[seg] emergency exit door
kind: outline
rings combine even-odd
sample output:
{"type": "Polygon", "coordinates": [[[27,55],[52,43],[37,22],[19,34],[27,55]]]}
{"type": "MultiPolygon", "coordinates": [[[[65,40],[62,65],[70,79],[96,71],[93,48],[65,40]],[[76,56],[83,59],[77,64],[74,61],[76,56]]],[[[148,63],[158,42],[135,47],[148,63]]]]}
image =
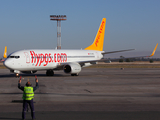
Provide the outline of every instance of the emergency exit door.
{"type": "Polygon", "coordinates": [[[24,52],[26,59],[26,63],[30,63],[30,58],[28,53],[26,52],[24,52]]]}

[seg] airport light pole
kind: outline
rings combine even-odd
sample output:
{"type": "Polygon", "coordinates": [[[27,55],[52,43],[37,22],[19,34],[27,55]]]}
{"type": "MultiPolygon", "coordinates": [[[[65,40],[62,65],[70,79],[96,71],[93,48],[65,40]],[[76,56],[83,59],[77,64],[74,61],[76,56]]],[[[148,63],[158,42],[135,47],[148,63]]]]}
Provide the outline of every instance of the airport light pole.
{"type": "Polygon", "coordinates": [[[57,22],[57,49],[61,49],[61,21],[63,20],[67,20],[67,19],[66,15],[50,15],[50,20],[58,21],[57,22]]]}

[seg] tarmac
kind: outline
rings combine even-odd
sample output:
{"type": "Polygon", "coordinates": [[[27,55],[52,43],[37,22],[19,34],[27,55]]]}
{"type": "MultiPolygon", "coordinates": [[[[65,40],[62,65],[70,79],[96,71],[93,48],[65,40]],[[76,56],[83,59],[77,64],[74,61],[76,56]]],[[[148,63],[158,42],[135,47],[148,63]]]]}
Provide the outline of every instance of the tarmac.
{"type": "MultiPolygon", "coordinates": [[[[79,76],[71,76],[68,74],[66,74],[62,71],[55,71],[55,76],[46,76],[44,71],[39,71],[34,74],[22,74],[22,86],[29,80],[32,84],[32,86],[35,86],[35,80],[34,75],[37,75],[39,82],[39,88],[35,92],[34,104],[35,106],[36,120],[89,120],[154,120],[160,120],[160,68],[125,68],[124,70],[119,68],[85,68],[80,72],[79,76]]],[[[14,74],[10,73],[8,69],[0,69],[0,120],[21,120],[22,104],[22,96],[23,92],[17,88],[19,78],[15,78],[14,74]]],[[[27,120],[31,120],[30,109],[27,115],[27,120]]]]}

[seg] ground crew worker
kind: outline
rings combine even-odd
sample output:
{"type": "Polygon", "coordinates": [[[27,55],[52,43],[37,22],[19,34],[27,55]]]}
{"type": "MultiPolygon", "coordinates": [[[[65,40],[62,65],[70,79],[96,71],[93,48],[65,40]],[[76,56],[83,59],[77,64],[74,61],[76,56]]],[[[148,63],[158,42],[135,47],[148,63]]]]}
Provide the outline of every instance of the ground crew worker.
{"type": "Polygon", "coordinates": [[[22,119],[25,120],[26,117],[25,116],[28,104],[29,104],[31,111],[32,120],[36,119],[35,118],[34,103],[33,105],[34,91],[39,87],[38,82],[38,80],[36,76],[35,75],[36,86],[34,87],[32,87],[31,83],[29,81],[27,82],[25,87],[21,86],[21,76],[18,82],[18,88],[22,90],[23,92],[23,98],[22,96],[23,100],[23,108],[22,115],[22,119]]]}

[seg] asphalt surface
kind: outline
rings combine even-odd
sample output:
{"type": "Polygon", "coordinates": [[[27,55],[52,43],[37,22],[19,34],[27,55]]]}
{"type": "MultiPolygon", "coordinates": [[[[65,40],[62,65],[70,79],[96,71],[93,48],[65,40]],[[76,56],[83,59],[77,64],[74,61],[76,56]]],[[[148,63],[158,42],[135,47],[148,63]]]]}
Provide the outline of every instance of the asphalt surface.
{"type": "MultiPolygon", "coordinates": [[[[55,76],[51,77],[46,76],[44,71],[37,72],[35,75],[37,75],[39,80],[39,89],[35,90],[35,95],[34,102],[37,120],[54,120],[52,119],[59,120],[75,120],[73,119],[80,120],[133,120],[160,120],[160,68],[148,68],[142,69],[134,68],[132,69],[130,68],[122,70],[118,68],[86,68],[82,70],[79,76],[71,76],[60,71],[55,71],[55,76]]],[[[17,78],[6,69],[0,69],[0,120],[21,120],[22,102],[22,92],[17,87],[19,78],[17,78]]],[[[23,79],[22,80],[22,86],[29,80],[34,87],[35,83],[34,75],[21,74],[23,79]]],[[[27,120],[31,120],[30,111],[27,114],[27,120]]]]}

